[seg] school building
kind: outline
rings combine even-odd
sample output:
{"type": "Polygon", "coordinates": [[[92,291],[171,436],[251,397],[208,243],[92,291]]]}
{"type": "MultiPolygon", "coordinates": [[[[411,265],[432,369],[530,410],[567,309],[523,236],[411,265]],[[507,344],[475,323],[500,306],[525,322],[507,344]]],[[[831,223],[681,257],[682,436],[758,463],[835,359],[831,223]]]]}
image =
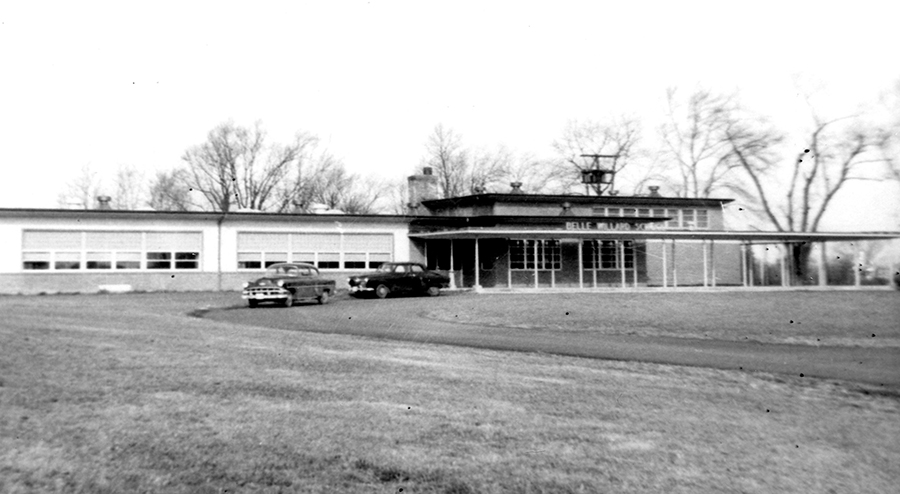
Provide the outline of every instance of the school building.
{"type": "MultiPolygon", "coordinates": [[[[414,261],[451,273],[452,286],[485,290],[625,287],[750,286],[760,279],[754,248],[783,249],[785,245],[804,242],[818,245],[819,283],[825,282],[825,244],[834,242],[900,238],[899,232],[797,233],[725,230],[722,207],[731,199],[691,199],[660,196],[655,190],[644,196],[537,195],[521,193],[516,183],[508,193],[486,193],[438,200],[437,178],[427,170],[410,178],[409,215],[279,214],[256,212],[179,212],[47,209],[0,209],[0,294],[19,294],[118,291],[239,290],[244,282],[259,276],[266,266],[280,262],[309,262],[344,288],[349,276],[370,270],[387,261],[414,261]]],[[[781,256],[781,275],[776,283],[789,284],[789,256],[781,256]]]]}

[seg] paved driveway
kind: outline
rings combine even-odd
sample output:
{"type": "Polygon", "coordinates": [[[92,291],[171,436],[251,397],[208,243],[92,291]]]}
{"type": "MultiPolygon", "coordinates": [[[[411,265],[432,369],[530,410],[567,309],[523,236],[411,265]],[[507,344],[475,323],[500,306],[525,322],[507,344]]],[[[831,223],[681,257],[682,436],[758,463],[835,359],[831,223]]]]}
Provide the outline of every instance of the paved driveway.
{"type": "Polygon", "coordinates": [[[820,378],[853,381],[900,390],[900,348],[873,348],[760,343],[671,337],[649,337],[550,330],[490,327],[426,319],[422,314],[427,309],[448,301],[459,304],[459,297],[439,297],[434,299],[420,298],[404,298],[381,300],[340,300],[326,306],[310,305],[286,309],[277,307],[254,309],[244,307],[210,310],[203,317],[240,324],[322,333],[339,334],[510,351],[539,352],[589,358],[636,361],[776,373],[808,378],[820,378]]]}

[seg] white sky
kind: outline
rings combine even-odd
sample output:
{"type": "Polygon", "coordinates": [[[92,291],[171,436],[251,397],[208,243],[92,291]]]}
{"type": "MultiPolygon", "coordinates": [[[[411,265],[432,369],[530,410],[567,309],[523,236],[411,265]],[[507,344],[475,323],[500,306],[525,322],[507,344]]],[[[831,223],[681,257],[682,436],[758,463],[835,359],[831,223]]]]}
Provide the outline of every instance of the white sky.
{"type": "MultiPolygon", "coordinates": [[[[831,118],[868,110],[900,77],[896,24],[900,8],[896,2],[540,2],[372,2],[8,2],[0,11],[0,207],[56,207],[56,197],[85,164],[110,179],[118,165],[131,164],[149,173],[178,166],[184,149],[203,142],[208,131],[229,118],[242,125],[261,120],[273,139],[284,141],[300,128],[317,134],[351,171],[402,179],[418,166],[426,138],[438,122],[454,129],[472,146],[506,145],[516,151],[551,156],[550,145],[570,119],[599,119],[625,112],[641,117],[649,135],[662,114],[665,89],[674,85],[689,91],[699,84],[720,91],[739,90],[743,104],[770,117],[786,131],[801,133],[810,122],[804,91],[814,93],[817,112],[831,118]]],[[[864,202],[875,222],[849,226],[896,229],[896,199],[864,202]]],[[[896,189],[869,183],[846,191],[850,199],[896,194],[896,189]]]]}

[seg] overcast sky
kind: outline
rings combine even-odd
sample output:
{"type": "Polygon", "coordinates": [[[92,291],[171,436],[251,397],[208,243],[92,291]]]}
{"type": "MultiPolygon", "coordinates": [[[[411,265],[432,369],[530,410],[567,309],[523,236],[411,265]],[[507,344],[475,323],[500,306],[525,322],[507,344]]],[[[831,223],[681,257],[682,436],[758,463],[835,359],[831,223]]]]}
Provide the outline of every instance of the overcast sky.
{"type": "MultiPolygon", "coordinates": [[[[869,110],[900,78],[896,24],[900,10],[896,2],[433,2],[388,2],[378,0],[333,2],[9,2],[0,9],[0,159],[4,175],[0,185],[0,207],[56,207],[57,196],[85,164],[110,178],[119,165],[130,164],[148,172],[177,166],[185,149],[202,142],[210,129],[227,120],[246,125],[260,119],[274,140],[287,140],[297,129],[312,132],[354,172],[375,173],[386,178],[404,178],[420,163],[426,138],[437,123],[453,128],[472,146],[506,145],[514,150],[547,157],[567,121],[630,113],[641,117],[648,133],[662,115],[666,87],[675,86],[690,90],[700,85],[722,92],[739,91],[743,103],[792,133],[809,125],[808,94],[813,94],[817,111],[829,118],[869,110]]],[[[848,192],[861,198],[872,193],[858,187],[848,192]]]]}

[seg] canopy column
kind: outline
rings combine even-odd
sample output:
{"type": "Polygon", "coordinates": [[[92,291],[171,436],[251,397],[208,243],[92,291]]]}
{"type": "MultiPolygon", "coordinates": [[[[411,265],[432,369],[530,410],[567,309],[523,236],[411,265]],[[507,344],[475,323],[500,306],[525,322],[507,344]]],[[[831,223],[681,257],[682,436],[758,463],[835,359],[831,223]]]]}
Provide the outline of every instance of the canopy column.
{"type": "Polygon", "coordinates": [[[479,289],[480,287],[480,255],[479,240],[477,237],[474,239],[475,259],[474,273],[475,277],[474,288],[479,289]]]}
{"type": "Polygon", "coordinates": [[[857,289],[861,287],[861,282],[862,260],[862,251],[857,248],[855,257],[854,270],[854,285],[857,289]]]}
{"type": "Polygon", "coordinates": [[[714,240],[710,240],[709,243],[710,271],[711,269],[711,284],[714,289],[717,285],[716,276],[715,251],[714,246],[715,245],[714,240]]]}
{"type": "Polygon", "coordinates": [[[742,273],[742,286],[747,287],[748,285],[748,275],[747,250],[747,246],[745,243],[741,243],[741,251],[742,273]]]}
{"type": "Polygon", "coordinates": [[[708,248],[708,244],[707,240],[703,240],[702,243],[703,267],[703,286],[706,287],[708,286],[708,271],[709,271],[708,267],[709,261],[708,248]]]}
{"type": "Polygon", "coordinates": [[[668,276],[667,255],[667,248],[665,240],[661,241],[662,251],[662,267],[663,275],[662,279],[663,283],[663,288],[667,287],[668,276]]]}
{"type": "Polygon", "coordinates": [[[827,253],[826,248],[826,243],[821,241],[818,262],[818,285],[823,287],[827,286],[828,282],[827,277],[827,270],[826,257],[827,253]]]}
{"type": "Polygon", "coordinates": [[[784,287],[788,286],[787,283],[787,271],[786,266],[787,248],[787,244],[780,245],[780,270],[781,286],[784,287]]]}
{"type": "Polygon", "coordinates": [[[677,288],[678,284],[677,283],[677,276],[676,253],[676,243],[675,239],[672,239],[672,268],[673,288],[677,288]]]}
{"type": "Polygon", "coordinates": [[[625,258],[625,254],[624,241],[618,240],[620,264],[621,280],[621,284],[622,288],[626,288],[626,281],[625,258]]]}
{"type": "Polygon", "coordinates": [[[511,258],[511,252],[510,241],[511,240],[507,239],[507,286],[510,290],[512,287],[512,279],[511,258]]]}
{"type": "Polygon", "coordinates": [[[578,239],[578,269],[579,285],[579,289],[584,289],[583,270],[584,270],[583,263],[583,239],[578,239]]]}
{"type": "Polygon", "coordinates": [[[452,238],[450,240],[450,268],[449,272],[450,278],[449,289],[456,289],[457,287],[455,278],[454,263],[454,242],[452,238]]]}

